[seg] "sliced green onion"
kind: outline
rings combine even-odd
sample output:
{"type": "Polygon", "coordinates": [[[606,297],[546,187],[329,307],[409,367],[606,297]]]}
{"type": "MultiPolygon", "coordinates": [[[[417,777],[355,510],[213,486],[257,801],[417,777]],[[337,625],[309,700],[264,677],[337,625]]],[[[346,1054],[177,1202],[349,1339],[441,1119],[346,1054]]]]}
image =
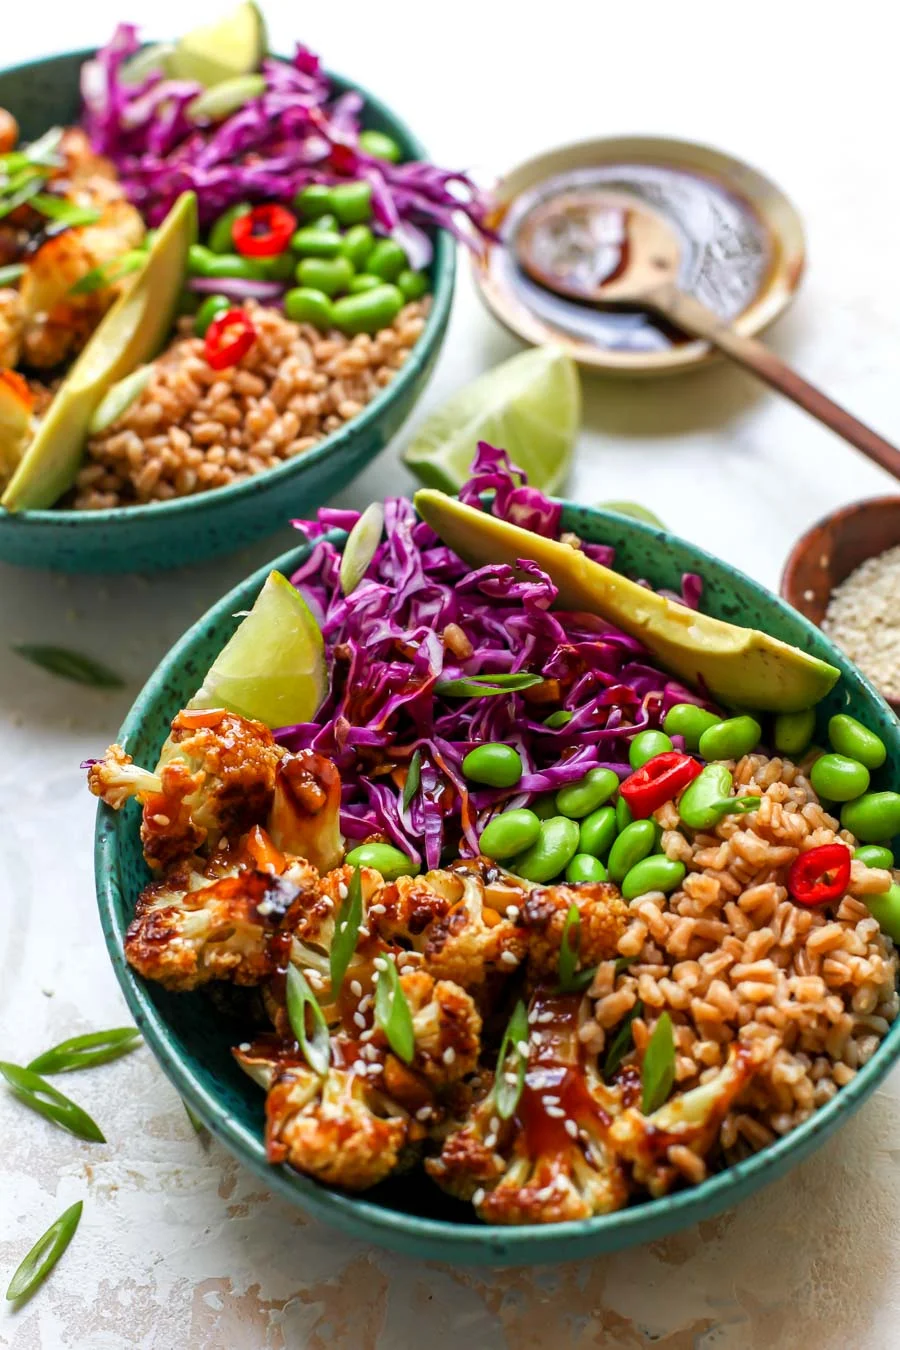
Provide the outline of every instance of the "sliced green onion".
{"type": "Polygon", "coordinates": [[[459,697],[463,698],[492,696],[504,693],[521,691],[543,683],[543,677],[538,674],[512,673],[506,674],[466,676],[435,684],[435,692],[450,697],[459,697]]]}
{"type": "Polygon", "coordinates": [[[28,1070],[36,1074],[61,1073],[91,1067],[111,1061],[138,1048],[141,1043],[139,1030],[133,1027],[126,1027],[92,1033],[68,1039],[38,1056],[27,1065],[28,1070]]]}
{"type": "Polygon", "coordinates": [[[348,893],[336,917],[334,934],[330,954],[330,970],[332,998],[336,999],[340,991],[345,974],[357,946],[359,930],[362,924],[363,914],[361,879],[360,869],[357,865],[348,887],[348,893]]]}
{"type": "Polygon", "coordinates": [[[520,1000],[515,1008],[505,1031],[498,1055],[494,1087],[494,1093],[497,1115],[506,1121],[512,1117],[520,1100],[524,1086],[528,1057],[522,1050],[522,1044],[527,1046],[529,1035],[527,1012],[524,1002],[520,1000]],[[515,1073],[515,1083],[507,1083],[507,1075],[513,1072],[513,1065],[515,1073]]]}
{"type": "Polygon", "coordinates": [[[329,1029],[322,1009],[303,973],[293,965],[289,965],[286,978],[286,1000],[288,1016],[291,1028],[311,1068],[322,1078],[326,1075],[331,1063],[331,1049],[329,1029]],[[312,1013],[312,1035],[307,1028],[307,1008],[312,1013]]]}
{"type": "Polygon", "coordinates": [[[581,941],[581,929],[580,914],[577,904],[573,903],[570,907],[564,924],[558,961],[559,981],[559,992],[563,994],[583,991],[592,982],[596,967],[577,971],[581,941]]]}
{"type": "Polygon", "coordinates": [[[13,646],[12,651],[52,674],[82,684],[97,688],[116,689],[124,687],[124,681],[107,667],[91,658],[65,648],[39,644],[23,644],[13,646]]]}
{"type": "Polygon", "coordinates": [[[406,1065],[412,1062],[415,1050],[415,1038],[412,1016],[408,1001],[401,985],[396,963],[392,959],[384,957],[384,969],[378,971],[375,988],[375,1022],[383,1031],[392,1050],[406,1065]]]}
{"type": "Polygon", "coordinates": [[[419,787],[421,774],[421,752],[417,747],[412,756],[408,768],[406,780],[404,784],[401,801],[403,810],[407,811],[419,787]]]}
{"type": "Polygon", "coordinates": [[[101,400],[94,413],[89,424],[88,433],[91,436],[99,435],[120,418],[137,398],[144,392],[153,372],[153,366],[148,364],[139,367],[111,386],[101,400]]]}
{"type": "Polygon", "coordinates": [[[45,216],[59,223],[72,227],[93,224],[100,220],[101,212],[94,208],[81,206],[66,199],[42,193],[30,197],[31,206],[45,216]]]}
{"type": "Polygon", "coordinates": [[[58,167],[61,162],[57,153],[63,137],[63,129],[58,126],[49,128],[41,137],[29,144],[23,152],[29,163],[44,167],[58,167]]]}
{"type": "Polygon", "coordinates": [[[0,268],[0,287],[10,286],[21,278],[25,271],[25,264],[10,264],[0,268]]]}
{"type": "Polygon", "coordinates": [[[73,295],[90,294],[110,286],[124,277],[142,268],[147,263],[147,251],[135,248],[116,258],[92,268],[70,287],[69,293],[73,295]]]}
{"type": "Polygon", "coordinates": [[[64,1211],[37,1241],[18,1266],[6,1291],[6,1300],[21,1302],[31,1297],[57,1263],[69,1244],[79,1223],[83,1207],[83,1201],[78,1201],[64,1211]]]}
{"type": "Polygon", "coordinates": [[[610,1046],[605,1059],[602,1072],[604,1078],[607,1082],[613,1077],[624,1059],[633,1047],[633,1037],[631,1024],[642,1012],[642,1000],[637,1000],[622,1022],[610,1046]]]}
{"type": "Polygon", "coordinates": [[[0,1072],[10,1085],[15,1096],[31,1109],[82,1139],[93,1142],[105,1142],[105,1137],[91,1117],[73,1101],[61,1093],[43,1078],[29,1069],[7,1062],[0,1061],[0,1072]]]}
{"type": "Polygon", "coordinates": [[[339,572],[339,580],[342,592],[346,596],[356,589],[363,578],[380,544],[384,525],[384,511],[381,503],[373,502],[366,508],[350,531],[343,549],[339,572]]]}
{"type": "Polygon", "coordinates": [[[645,1049],[641,1071],[642,1087],[642,1113],[648,1115],[662,1106],[669,1097],[675,1078],[675,1048],[672,1024],[669,1012],[664,1012],[659,1018],[645,1049]]]}
{"type": "Polygon", "coordinates": [[[13,191],[4,191],[0,197],[0,219],[10,214],[20,206],[33,199],[39,193],[44,181],[40,175],[35,175],[13,191]]]}
{"type": "Polygon", "coordinates": [[[637,956],[621,956],[615,959],[614,968],[614,980],[628,968],[632,964],[638,959],[637,956]]]}

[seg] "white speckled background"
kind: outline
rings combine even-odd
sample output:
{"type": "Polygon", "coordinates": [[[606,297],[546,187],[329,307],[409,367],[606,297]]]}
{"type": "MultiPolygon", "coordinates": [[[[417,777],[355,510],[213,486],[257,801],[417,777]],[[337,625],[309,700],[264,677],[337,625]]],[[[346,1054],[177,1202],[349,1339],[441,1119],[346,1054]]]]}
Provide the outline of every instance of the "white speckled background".
{"type": "MultiPolygon", "coordinates": [[[[400,1259],[333,1235],[269,1195],[215,1144],[205,1151],[147,1050],[129,1058],[65,1082],[108,1134],[105,1147],[74,1142],[0,1093],[0,1286],[39,1233],[76,1197],[86,1201],[81,1228],[51,1280],[24,1311],[0,1313],[0,1345],[18,1350],[296,1350],[458,1350],[807,1350],[889,1350],[899,1344],[900,1079],[895,1077],[815,1159],[734,1212],[648,1248],[557,1269],[478,1273],[400,1259]]],[[[762,0],[751,9],[698,0],[611,7],[565,0],[542,7],[456,0],[451,10],[401,0],[306,7],[273,0],[267,7],[276,48],[299,35],[331,64],[383,94],[414,124],[438,160],[498,169],[564,139],[637,130],[705,139],[761,165],[792,194],[809,224],[810,267],[798,304],[771,336],[777,349],[886,434],[899,440],[900,273],[895,266],[900,185],[896,169],[895,49],[884,0],[858,0],[851,8],[762,0]]],[[[93,807],[76,766],[110,740],[142,681],[175,638],[224,590],[292,540],[287,530],[279,538],[218,564],[156,578],[67,579],[5,567],[0,576],[0,1056],[23,1061],[66,1036],[127,1020],[94,914],[91,859],[93,807]],[[128,691],[110,696],[61,684],[9,653],[9,642],[56,641],[104,657],[128,678],[128,691]]],[[[585,432],[570,494],[582,500],[638,497],[691,538],[774,586],[788,548],[802,528],[838,503],[893,490],[892,481],[792,408],[725,367],[662,384],[587,383],[585,432]]],[[[33,25],[4,14],[3,62],[103,40],[117,16],[144,18],[153,37],[216,13],[219,0],[68,4],[45,0],[33,25]]],[[[480,309],[464,267],[449,341],[419,413],[516,346],[480,309]]],[[[392,448],[341,498],[354,506],[409,484],[392,448]]]]}

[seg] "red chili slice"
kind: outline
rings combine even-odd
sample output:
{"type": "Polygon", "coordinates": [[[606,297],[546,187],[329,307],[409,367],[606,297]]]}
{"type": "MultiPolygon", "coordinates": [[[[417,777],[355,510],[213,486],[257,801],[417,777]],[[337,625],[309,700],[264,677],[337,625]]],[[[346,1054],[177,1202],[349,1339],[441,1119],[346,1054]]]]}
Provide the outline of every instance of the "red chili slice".
{"type": "Polygon", "coordinates": [[[285,207],[275,204],[270,204],[256,207],[235,219],[232,225],[232,237],[235,247],[240,254],[250,257],[271,257],[283,253],[297,227],[297,218],[285,207]]]}
{"type": "Polygon", "coordinates": [[[218,316],[209,324],[204,341],[204,355],[207,362],[214,370],[221,370],[237,364],[253,345],[257,337],[257,330],[244,310],[235,307],[218,316]]]}
{"type": "Polygon", "coordinates": [[[850,879],[851,865],[851,854],[846,845],[836,842],[814,848],[798,856],[791,865],[788,873],[787,884],[789,892],[797,903],[806,907],[815,907],[840,898],[845,894],[850,879]]]}
{"type": "Polygon", "coordinates": [[[660,754],[649,760],[620,784],[620,794],[629,807],[635,819],[646,819],[663,804],[675,798],[702,770],[701,764],[691,757],[680,752],[672,751],[660,754]]]}

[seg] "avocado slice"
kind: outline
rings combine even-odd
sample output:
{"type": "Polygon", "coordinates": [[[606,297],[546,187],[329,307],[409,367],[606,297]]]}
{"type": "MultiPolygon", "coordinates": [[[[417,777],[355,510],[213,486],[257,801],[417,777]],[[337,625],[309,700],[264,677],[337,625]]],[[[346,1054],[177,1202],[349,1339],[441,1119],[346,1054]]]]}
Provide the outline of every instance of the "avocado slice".
{"type": "Polygon", "coordinates": [[[435,489],[420,489],[413,498],[418,512],[447,545],[473,566],[503,562],[515,568],[519,559],[533,560],[549,575],[559,590],[558,607],[595,614],[640,640],[667,669],[691,685],[705,688],[722,704],[780,713],[800,711],[818,703],[835,684],[841,672],[835,667],[760,631],[739,627],[699,613],[659,595],[586,557],[579,549],[540,536],[464,504],[435,489]]]}
{"type": "Polygon", "coordinates": [[[258,71],[267,47],[267,38],[264,20],[256,4],[249,0],[244,0],[234,12],[214,24],[198,28],[181,37],[168,57],[167,66],[169,73],[173,78],[196,81],[209,88],[223,81],[258,71]]]}
{"type": "Polygon", "coordinates": [[[158,353],[170,333],[185,272],[189,247],[197,238],[197,208],[195,194],[188,192],[179,197],[159,229],[142,269],[105,315],[58,390],[2,497],[0,504],[11,512],[52,506],[72,485],[80,463],[92,416],[111,386],[158,353]]]}

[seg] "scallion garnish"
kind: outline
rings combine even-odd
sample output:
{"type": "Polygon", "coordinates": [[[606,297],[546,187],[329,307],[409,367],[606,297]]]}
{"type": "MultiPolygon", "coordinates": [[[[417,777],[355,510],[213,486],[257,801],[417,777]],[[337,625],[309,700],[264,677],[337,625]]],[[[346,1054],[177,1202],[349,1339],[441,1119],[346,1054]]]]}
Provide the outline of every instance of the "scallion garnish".
{"type": "Polygon", "coordinates": [[[580,952],[581,932],[580,913],[574,902],[570,907],[564,924],[558,961],[559,981],[558,992],[562,994],[581,992],[589,986],[593,979],[596,968],[592,967],[579,971],[577,969],[580,952]]]}
{"type": "Polygon", "coordinates": [[[421,752],[417,747],[412,756],[408,768],[406,780],[404,784],[401,800],[403,811],[408,810],[409,806],[419,787],[421,774],[421,752]]]}
{"type": "Polygon", "coordinates": [[[88,1068],[111,1061],[138,1048],[141,1043],[139,1030],[133,1027],[124,1027],[71,1038],[44,1052],[29,1063],[26,1068],[34,1074],[52,1074],[88,1068]]]}
{"type": "Polygon", "coordinates": [[[24,264],[11,264],[0,267],[0,287],[4,287],[12,285],[24,275],[25,269],[24,264]]]}
{"type": "Polygon", "coordinates": [[[363,917],[361,878],[360,870],[357,865],[348,887],[348,892],[335,919],[335,930],[330,953],[330,970],[332,997],[337,998],[346,972],[356,948],[363,917]]]}
{"type": "Polygon", "coordinates": [[[543,676],[521,672],[506,674],[466,676],[447,681],[439,682],[435,685],[435,693],[450,697],[466,698],[495,696],[503,693],[518,692],[543,683],[543,676]]]}
{"type": "Polygon", "coordinates": [[[82,1139],[93,1142],[105,1142],[105,1137],[94,1121],[83,1109],[40,1076],[29,1069],[7,1062],[0,1061],[0,1072],[6,1079],[16,1097],[31,1109],[82,1139]]]}
{"type": "Polygon", "coordinates": [[[289,965],[286,977],[286,1003],[290,1025],[310,1067],[322,1078],[327,1074],[331,1061],[331,1050],[329,1029],[322,1009],[303,973],[293,965],[289,965]],[[311,1012],[312,1031],[307,1028],[307,1008],[311,1012]]]}
{"type": "Polygon", "coordinates": [[[30,197],[30,205],[43,215],[56,222],[71,227],[93,224],[100,220],[101,212],[95,208],[81,206],[64,198],[43,193],[39,193],[30,197]]]}
{"type": "Polygon", "coordinates": [[[513,1116],[523,1091],[528,1058],[527,1051],[529,1035],[527,1012],[524,1002],[520,1000],[515,1008],[505,1031],[498,1056],[493,1090],[497,1114],[501,1119],[508,1120],[513,1116]]]}
{"type": "Polygon", "coordinates": [[[148,255],[144,250],[132,250],[106,263],[98,265],[89,271],[70,287],[69,293],[75,295],[92,293],[110,286],[124,277],[138,270],[146,263],[148,255]]]}
{"type": "Polygon", "coordinates": [[[408,1001],[401,985],[398,971],[394,960],[384,957],[384,969],[379,969],[375,986],[375,1022],[383,1031],[392,1050],[406,1065],[412,1062],[415,1050],[415,1039],[412,1015],[408,1001]]]}
{"type": "Polygon", "coordinates": [[[36,1242],[17,1268],[6,1291],[6,1299],[20,1303],[31,1297],[57,1263],[69,1244],[79,1223],[83,1207],[83,1201],[78,1201],[64,1211],[36,1242]]]}
{"type": "Polygon", "coordinates": [[[124,681],[112,670],[91,658],[65,648],[39,644],[20,644],[12,647],[17,654],[55,675],[75,682],[97,688],[116,689],[124,687],[124,681]]]}
{"type": "Polygon", "coordinates": [[[641,1071],[642,1085],[642,1112],[647,1116],[662,1106],[669,1097],[675,1078],[675,1048],[672,1024],[669,1012],[664,1012],[659,1018],[645,1049],[641,1071]]]}
{"type": "Polygon", "coordinates": [[[40,191],[44,180],[39,176],[31,176],[25,175],[24,181],[16,180],[16,184],[8,183],[0,196],[0,219],[10,214],[20,206],[32,200],[40,191]]]}
{"type": "Polygon", "coordinates": [[[622,1022],[607,1052],[602,1071],[604,1079],[608,1081],[613,1077],[633,1045],[632,1021],[643,1012],[641,1000],[637,1000],[622,1022]]]}

